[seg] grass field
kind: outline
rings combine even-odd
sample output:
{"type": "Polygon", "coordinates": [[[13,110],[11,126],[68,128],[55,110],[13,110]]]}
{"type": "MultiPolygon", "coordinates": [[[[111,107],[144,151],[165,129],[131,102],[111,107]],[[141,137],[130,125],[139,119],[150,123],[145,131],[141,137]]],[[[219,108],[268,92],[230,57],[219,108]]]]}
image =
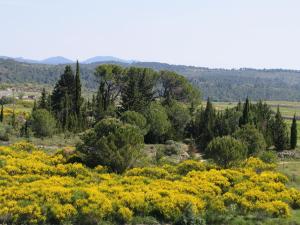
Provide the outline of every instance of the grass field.
{"type": "MultiPolygon", "coordinates": [[[[273,110],[276,111],[278,106],[280,107],[280,110],[282,114],[285,118],[290,119],[296,114],[296,116],[300,116],[300,102],[279,101],[266,101],[267,104],[270,105],[273,110]]],[[[231,108],[236,106],[237,104],[237,102],[213,102],[214,105],[217,110],[224,110],[227,108],[231,108]]]]}
{"type": "MultiPolygon", "coordinates": [[[[279,163],[278,166],[278,171],[286,175],[289,179],[288,187],[293,187],[299,190],[300,188],[300,178],[299,173],[300,175],[300,160],[292,160],[290,161],[284,161],[279,163]]],[[[293,210],[292,213],[292,220],[297,222],[300,223],[300,211],[299,209],[297,210],[293,210]]]]}

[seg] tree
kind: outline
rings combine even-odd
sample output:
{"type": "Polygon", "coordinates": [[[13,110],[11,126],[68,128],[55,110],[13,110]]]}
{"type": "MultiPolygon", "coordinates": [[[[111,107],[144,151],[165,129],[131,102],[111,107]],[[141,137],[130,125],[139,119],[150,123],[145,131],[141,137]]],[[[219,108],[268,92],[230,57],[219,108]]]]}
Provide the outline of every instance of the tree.
{"type": "Polygon", "coordinates": [[[35,99],[34,101],[32,111],[32,112],[36,110],[37,110],[37,103],[35,99]]]}
{"type": "Polygon", "coordinates": [[[56,118],[64,129],[69,128],[68,124],[68,120],[70,116],[69,114],[74,114],[75,112],[73,111],[74,107],[74,100],[73,102],[74,96],[73,98],[75,91],[75,81],[73,72],[71,68],[71,66],[66,66],[64,72],[61,76],[59,80],[56,84],[51,96],[51,101],[52,111],[54,114],[56,118]]]}
{"type": "Polygon", "coordinates": [[[174,72],[165,70],[164,71],[160,71],[161,89],[160,96],[164,99],[164,103],[166,104],[170,104],[172,100],[176,100],[182,102],[188,102],[192,104],[196,105],[200,103],[201,95],[198,89],[197,89],[190,84],[186,78],[174,72]]]}
{"type": "Polygon", "coordinates": [[[142,134],[145,135],[146,135],[149,129],[146,118],[141,114],[137,112],[133,111],[125,111],[121,116],[121,121],[124,121],[122,122],[127,123],[135,126],[139,128],[140,129],[142,134]]]}
{"type": "Polygon", "coordinates": [[[82,103],[81,90],[80,72],[80,69],[78,59],[76,65],[75,83],[75,88],[74,103],[74,107],[77,117],[80,117],[80,111],[82,103]]]}
{"type": "Polygon", "coordinates": [[[106,118],[97,123],[94,128],[85,133],[82,138],[82,144],[78,145],[77,149],[85,155],[84,161],[88,166],[93,167],[100,165],[107,166],[110,170],[114,172],[121,173],[133,166],[135,162],[141,154],[141,150],[143,146],[143,136],[141,133],[140,129],[135,126],[121,122],[120,120],[113,118],[106,118]]]}
{"type": "Polygon", "coordinates": [[[126,70],[126,75],[124,78],[124,84],[122,88],[121,94],[122,100],[122,111],[132,110],[131,111],[143,112],[148,105],[155,99],[156,95],[155,86],[157,85],[158,75],[154,70],[146,68],[141,68],[131,67],[126,70]]]}
{"type": "Polygon", "coordinates": [[[245,125],[250,122],[250,102],[248,97],[247,96],[246,101],[243,108],[243,114],[240,120],[240,127],[244,125],[245,125]]]}
{"type": "Polygon", "coordinates": [[[264,101],[264,103],[260,100],[258,103],[254,104],[251,105],[251,109],[253,114],[253,119],[255,126],[263,135],[265,139],[267,146],[268,147],[269,147],[273,144],[272,139],[272,127],[271,127],[273,115],[274,113],[270,106],[265,103],[264,101]]]}
{"type": "Polygon", "coordinates": [[[215,137],[215,133],[214,132],[215,130],[216,114],[212,104],[209,98],[208,97],[205,110],[200,111],[196,120],[197,121],[196,142],[203,152],[206,148],[209,142],[215,137]]]}
{"type": "Polygon", "coordinates": [[[0,117],[0,122],[3,123],[4,119],[4,108],[3,104],[1,104],[1,108],[0,117]]]}
{"type": "Polygon", "coordinates": [[[16,128],[17,124],[15,111],[14,109],[11,115],[10,125],[14,128],[16,128]]]}
{"type": "Polygon", "coordinates": [[[37,137],[51,137],[54,133],[56,129],[56,121],[54,117],[52,116],[50,112],[44,109],[37,109],[32,113],[30,121],[30,126],[32,130],[37,137]]]}
{"type": "Polygon", "coordinates": [[[43,88],[39,102],[38,107],[38,108],[43,109],[48,109],[47,94],[45,88],[43,88]]]}
{"type": "Polygon", "coordinates": [[[294,115],[291,127],[290,143],[290,145],[291,149],[295,149],[297,145],[297,124],[296,115],[294,115]]]}
{"type": "Polygon", "coordinates": [[[187,125],[190,123],[191,119],[190,112],[189,114],[189,109],[187,108],[181,103],[174,101],[173,102],[170,106],[166,106],[166,110],[168,115],[168,117],[171,123],[171,127],[168,134],[169,138],[173,139],[174,140],[181,140],[184,138],[187,125]]]}
{"type": "Polygon", "coordinates": [[[257,129],[252,125],[248,124],[237,130],[232,136],[238,140],[239,140],[245,144],[248,150],[248,156],[258,156],[261,152],[266,150],[266,144],[264,138],[264,136],[260,133],[258,129],[257,129]]]}
{"type": "Polygon", "coordinates": [[[287,147],[288,141],[288,135],[286,127],[286,125],[278,107],[277,110],[277,112],[275,116],[275,119],[272,126],[272,132],[273,136],[272,136],[274,144],[275,147],[277,151],[281,151],[285,149],[287,147]]]}
{"type": "Polygon", "coordinates": [[[96,106],[96,108],[100,108],[105,112],[112,108],[111,107],[115,105],[115,102],[120,95],[121,91],[121,86],[124,73],[124,69],[122,67],[115,65],[105,64],[107,65],[100,65],[100,66],[96,68],[95,75],[99,82],[99,86],[96,103],[101,104],[100,106],[96,106]]]}
{"type": "Polygon", "coordinates": [[[149,125],[149,131],[145,137],[145,142],[150,143],[160,143],[165,141],[167,133],[169,130],[171,126],[166,110],[159,102],[152,102],[149,106],[145,112],[144,116],[145,116],[149,125]]]}
{"type": "Polygon", "coordinates": [[[225,136],[223,137],[218,137],[214,139],[208,144],[207,149],[207,155],[206,157],[212,158],[216,163],[222,167],[227,168],[235,165],[242,160],[246,159],[247,153],[247,147],[240,141],[233,138],[229,136],[225,136]]]}

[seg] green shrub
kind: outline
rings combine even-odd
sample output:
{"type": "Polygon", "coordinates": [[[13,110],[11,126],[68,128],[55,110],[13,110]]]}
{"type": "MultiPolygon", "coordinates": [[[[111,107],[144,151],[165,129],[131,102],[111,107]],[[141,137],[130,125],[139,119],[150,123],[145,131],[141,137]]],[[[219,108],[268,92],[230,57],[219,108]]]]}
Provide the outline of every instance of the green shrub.
{"type": "Polygon", "coordinates": [[[122,114],[121,119],[124,123],[127,123],[139,127],[143,135],[144,135],[148,132],[149,128],[148,124],[147,126],[147,121],[145,117],[141,114],[137,112],[133,111],[127,111],[122,114]]]}
{"type": "Polygon", "coordinates": [[[95,128],[88,131],[82,136],[83,143],[78,146],[78,150],[84,154],[85,158],[84,160],[87,165],[93,167],[100,165],[107,166],[111,171],[119,173],[123,172],[127,169],[133,166],[135,162],[141,154],[141,152],[143,145],[143,136],[141,133],[140,129],[135,126],[121,122],[120,120],[113,118],[108,118],[102,120],[96,124],[95,128]]]}
{"type": "Polygon", "coordinates": [[[262,152],[258,155],[261,160],[266,163],[275,163],[279,160],[278,159],[276,152],[272,151],[264,151],[262,152]]]}
{"type": "Polygon", "coordinates": [[[55,133],[56,129],[56,121],[55,119],[50,112],[44,109],[36,109],[32,114],[32,116],[30,122],[30,126],[32,130],[37,137],[45,137],[49,136],[50,137],[55,133]]]}
{"type": "Polygon", "coordinates": [[[255,156],[259,155],[259,153],[265,150],[266,150],[266,142],[265,142],[263,134],[258,131],[260,130],[256,129],[253,125],[246,125],[236,131],[233,135],[233,137],[243,142],[246,146],[248,150],[248,156],[255,156]]]}
{"type": "Polygon", "coordinates": [[[240,141],[233,138],[229,136],[225,136],[223,137],[218,137],[212,140],[207,147],[207,151],[205,151],[209,154],[207,156],[213,159],[219,166],[227,168],[235,165],[239,162],[247,157],[247,147],[240,141]]]}

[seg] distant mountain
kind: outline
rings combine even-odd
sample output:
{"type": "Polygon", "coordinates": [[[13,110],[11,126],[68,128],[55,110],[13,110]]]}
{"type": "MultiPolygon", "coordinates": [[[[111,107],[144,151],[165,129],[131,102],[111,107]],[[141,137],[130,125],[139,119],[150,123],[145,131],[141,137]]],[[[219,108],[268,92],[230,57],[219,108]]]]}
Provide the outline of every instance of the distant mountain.
{"type": "Polygon", "coordinates": [[[39,61],[37,60],[27,59],[22,57],[18,57],[14,58],[5,56],[0,56],[0,59],[10,59],[14,60],[18,62],[31,63],[39,63],[39,61]]]}
{"type": "Polygon", "coordinates": [[[71,64],[75,62],[71,60],[61,56],[55,56],[57,57],[52,57],[39,61],[39,63],[44,64],[54,65],[65,64],[71,64]]]}
{"type": "MultiPolygon", "coordinates": [[[[37,64],[45,64],[54,65],[67,64],[71,64],[75,62],[75,61],[72,60],[61,56],[52,57],[42,60],[38,60],[28,59],[21,57],[16,57],[16,58],[4,56],[0,56],[0,59],[10,59],[14,60],[18,62],[30,63],[37,64]]],[[[138,62],[134,60],[128,60],[122,59],[112,56],[94,56],[96,57],[92,57],[80,62],[82,64],[88,64],[104,62],[112,62],[129,63],[138,62]]]]}
{"type": "Polygon", "coordinates": [[[110,61],[113,62],[130,63],[134,62],[134,60],[126,60],[122,59],[112,56],[97,56],[90,58],[80,63],[87,64],[88,64],[100,62],[106,62],[110,61]]]}

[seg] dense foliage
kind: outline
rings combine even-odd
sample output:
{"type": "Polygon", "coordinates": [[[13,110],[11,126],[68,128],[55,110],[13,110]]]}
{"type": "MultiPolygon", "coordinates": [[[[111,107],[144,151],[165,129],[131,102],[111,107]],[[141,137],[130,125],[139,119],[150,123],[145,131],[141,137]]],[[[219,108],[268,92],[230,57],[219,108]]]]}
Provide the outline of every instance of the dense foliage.
{"type": "Polygon", "coordinates": [[[218,137],[212,140],[207,147],[207,156],[211,158],[219,165],[225,168],[228,168],[234,166],[247,157],[247,147],[240,141],[233,138],[229,136],[225,136],[223,137],[218,137]]]}
{"type": "Polygon", "coordinates": [[[43,137],[52,136],[54,133],[56,129],[56,121],[52,114],[50,114],[47,110],[43,109],[38,109],[32,112],[31,118],[29,122],[33,132],[37,135],[35,136],[43,137]]]}
{"type": "Polygon", "coordinates": [[[143,136],[139,128],[135,126],[121,122],[120,120],[113,118],[108,118],[102,120],[96,124],[94,128],[85,133],[83,137],[83,143],[78,146],[78,150],[84,154],[84,160],[87,165],[94,167],[98,165],[103,165],[108,167],[114,172],[120,173],[131,167],[141,154],[141,150],[143,146],[143,136]]]}
{"type": "Polygon", "coordinates": [[[93,169],[89,169],[79,163],[70,164],[62,154],[49,155],[27,143],[18,143],[10,147],[0,147],[0,223],[7,224],[100,224],[105,221],[115,224],[130,223],[138,220],[143,221],[151,220],[156,221],[182,224],[188,217],[191,222],[200,221],[207,224],[221,224],[228,223],[235,218],[252,215],[256,221],[264,221],[271,218],[288,218],[291,214],[291,208],[300,208],[300,193],[295,189],[286,188],[287,177],[274,171],[275,164],[266,164],[255,158],[249,158],[239,167],[232,169],[221,169],[209,164],[187,160],[175,166],[167,165],[156,167],[134,168],[121,175],[106,172],[105,167],[99,166],[93,169]]]}

